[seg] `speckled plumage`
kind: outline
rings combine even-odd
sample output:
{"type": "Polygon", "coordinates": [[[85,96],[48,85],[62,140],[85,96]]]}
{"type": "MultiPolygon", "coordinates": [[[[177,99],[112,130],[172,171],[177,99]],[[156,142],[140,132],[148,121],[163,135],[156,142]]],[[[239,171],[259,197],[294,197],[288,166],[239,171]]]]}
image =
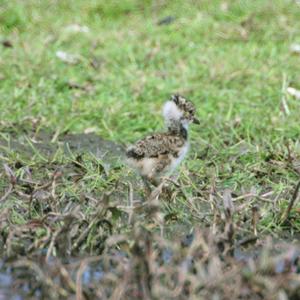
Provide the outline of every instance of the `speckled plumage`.
{"type": "Polygon", "coordinates": [[[158,133],[150,135],[136,142],[133,147],[129,148],[127,152],[131,156],[136,159],[140,159],[146,157],[157,157],[160,155],[170,154],[176,157],[178,156],[178,153],[183,145],[186,143],[186,139],[179,135],[175,135],[171,133],[167,132],[168,133],[158,133]]]}
{"type": "Polygon", "coordinates": [[[193,104],[182,96],[177,95],[173,95],[170,100],[166,102],[163,112],[167,129],[167,131],[163,133],[155,133],[147,136],[128,148],[126,153],[129,165],[136,169],[141,175],[145,179],[156,185],[158,180],[162,176],[172,172],[176,167],[184,158],[188,150],[189,145],[188,140],[188,124],[192,122],[196,123],[198,122],[195,116],[195,108],[193,104]]]}

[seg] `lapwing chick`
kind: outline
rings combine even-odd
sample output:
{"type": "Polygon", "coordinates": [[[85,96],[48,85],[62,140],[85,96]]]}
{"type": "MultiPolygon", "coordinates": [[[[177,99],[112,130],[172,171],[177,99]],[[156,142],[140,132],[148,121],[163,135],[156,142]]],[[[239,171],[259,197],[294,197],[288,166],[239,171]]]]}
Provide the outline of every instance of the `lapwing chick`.
{"type": "Polygon", "coordinates": [[[199,124],[198,120],[195,116],[196,109],[193,103],[182,96],[175,94],[164,104],[163,111],[163,116],[165,120],[166,131],[161,133],[154,133],[149,135],[138,141],[127,149],[126,154],[128,163],[132,168],[136,169],[141,176],[147,189],[147,193],[150,194],[151,190],[150,184],[157,186],[161,183],[162,177],[171,175],[176,168],[182,161],[186,155],[189,149],[188,128],[191,123],[199,124]]]}

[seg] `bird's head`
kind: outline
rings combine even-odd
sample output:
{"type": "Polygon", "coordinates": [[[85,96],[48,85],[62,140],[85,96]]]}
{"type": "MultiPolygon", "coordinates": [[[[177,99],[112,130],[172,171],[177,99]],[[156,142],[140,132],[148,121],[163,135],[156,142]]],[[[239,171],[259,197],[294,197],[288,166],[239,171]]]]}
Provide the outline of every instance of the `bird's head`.
{"type": "Polygon", "coordinates": [[[179,123],[186,127],[191,123],[199,124],[200,123],[196,116],[195,117],[196,109],[193,103],[182,96],[181,96],[177,94],[171,96],[171,99],[166,102],[163,109],[163,115],[165,119],[167,124],[174,123],[174,122],[179,123]]]}

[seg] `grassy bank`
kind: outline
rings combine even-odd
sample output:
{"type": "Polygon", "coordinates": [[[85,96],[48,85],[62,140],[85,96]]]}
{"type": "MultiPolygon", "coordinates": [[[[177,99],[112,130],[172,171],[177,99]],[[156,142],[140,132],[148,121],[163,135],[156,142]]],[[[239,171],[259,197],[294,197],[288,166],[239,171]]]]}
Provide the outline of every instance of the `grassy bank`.
{"type": "MultiPolygon", "coordinates": [[[[300,100],[288,94],[287,89],[289,86],[300,90],[299,77],[300,55],[291,51],[291,45],[300,43],[300,7],[297,1],[0,1],[0,247],[5,258],[9,258],[18,265],[18,258],[22,258],[19,267],[28,266],[42,256],[47,263],[53,258],[64,261],[68,257],[89,257],[99,255],[99,260],[111,259],[112,251],[119,250],[129,256],[134,267],[146,247],[151,252],[156,247],[163,253],[166,245],[162,245],[158,233],[163,229],[167,244],[176,237],[175,244],[169,247],[175,252],[179,251],[180,260],[173,260],[174,265],[186,259],[185,245],[180,252],[176,245],[192,232],[203,242],[199,250],[212,249],[204,265],[219,256],[218,250],[226,257],[229,255],[231,268],[242,272],[242,268],[232,263],[232,252],[246,236],[260,249],[265,247],[265,237],[270,234],[275,240],[286,239],[293,242],[300,230],[296,185],[300,175],[299,123],[300,100]],[[134,201],[141,199],[143,195],[139,180],[123,163],[121,152],[115,152],[116,144],[127,145],[148,132],[162,129],[161,105],[176,91],[194,101],[201,124],[191,128],[191,153],[179,170],[177,184],[171,184],[168,196],[162,197],[159,203],[149,204],[149,209],[134,201]],[[99,137],[115,142],[101,153],[99,137]],[[147,247],[147,241],[152,240],[154,248],[151,251],[147,247]],[[94,133],[87,138],[75,134],[94,133]],[[206,235],[201,230],[209,228],[210,233],[206,235]],[[210,239],[218,238],[210,245],[210,239]],[[139,206],[134,211],[132,204],[139,206]],[[219,248],[220,239],[224,245],[219,248]],[[234,224],[232,233],[229,229],[234,224]]],[[[162,291],[152,294],[146,289],[141,296],[135,290],[127,297],[162,296],[162,291]]],[[[67,289],[71,294],[82,295],[70,281],[67,289]]],[[[85,286],[85,297],[96,296],[85,286]]],[[[62,289],[55,297],[68,297],[62,289]]],[[[225,274],[225,264],[216,268],[225,274]]],[[[136,281],[141,283],[151,280],[148,277],[136,281]]],[[[252,282],[248,290],[255,291],[255,284],[252,282]]],[[[194,260],[200,259],[191,249],[194,260]]],[[[189,295],[197,295],[198,287],[189,295]]],[[[271,290],[263,289],[263,296],[271,290]]],[[[256,271],[262,268],[259,262],[256,271]]],[[[289,289],[284,286],[282,293],[289,289]]],[[[204,283],[207,292],[210,288],[204,283]]]]}

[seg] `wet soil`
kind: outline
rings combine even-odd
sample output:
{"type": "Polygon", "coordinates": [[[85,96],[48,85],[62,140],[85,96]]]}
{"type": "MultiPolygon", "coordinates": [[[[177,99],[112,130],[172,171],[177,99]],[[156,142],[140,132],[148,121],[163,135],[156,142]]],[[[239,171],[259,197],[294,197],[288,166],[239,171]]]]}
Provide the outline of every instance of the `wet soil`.
{"type": "Polygon", "coordinates": [[[22,135],[17,137],[9,136],[6,138],[0,136],[0,148],[3,151],[12,151],[21,153],[26,156],[31,156],[38,152],[42,155],[49,158],[55,154],[58,149],[62,149],[66,155],[76,153],[80,153],[89,152],[95,155],[98,158],[110,162],[117,159],[122,159],[124,155],[124,147],[111,141],[106,140],[94,134],[67,134],[59,136],[57,139],[46,132],[42,132],[35,135],[22,135]]]}

